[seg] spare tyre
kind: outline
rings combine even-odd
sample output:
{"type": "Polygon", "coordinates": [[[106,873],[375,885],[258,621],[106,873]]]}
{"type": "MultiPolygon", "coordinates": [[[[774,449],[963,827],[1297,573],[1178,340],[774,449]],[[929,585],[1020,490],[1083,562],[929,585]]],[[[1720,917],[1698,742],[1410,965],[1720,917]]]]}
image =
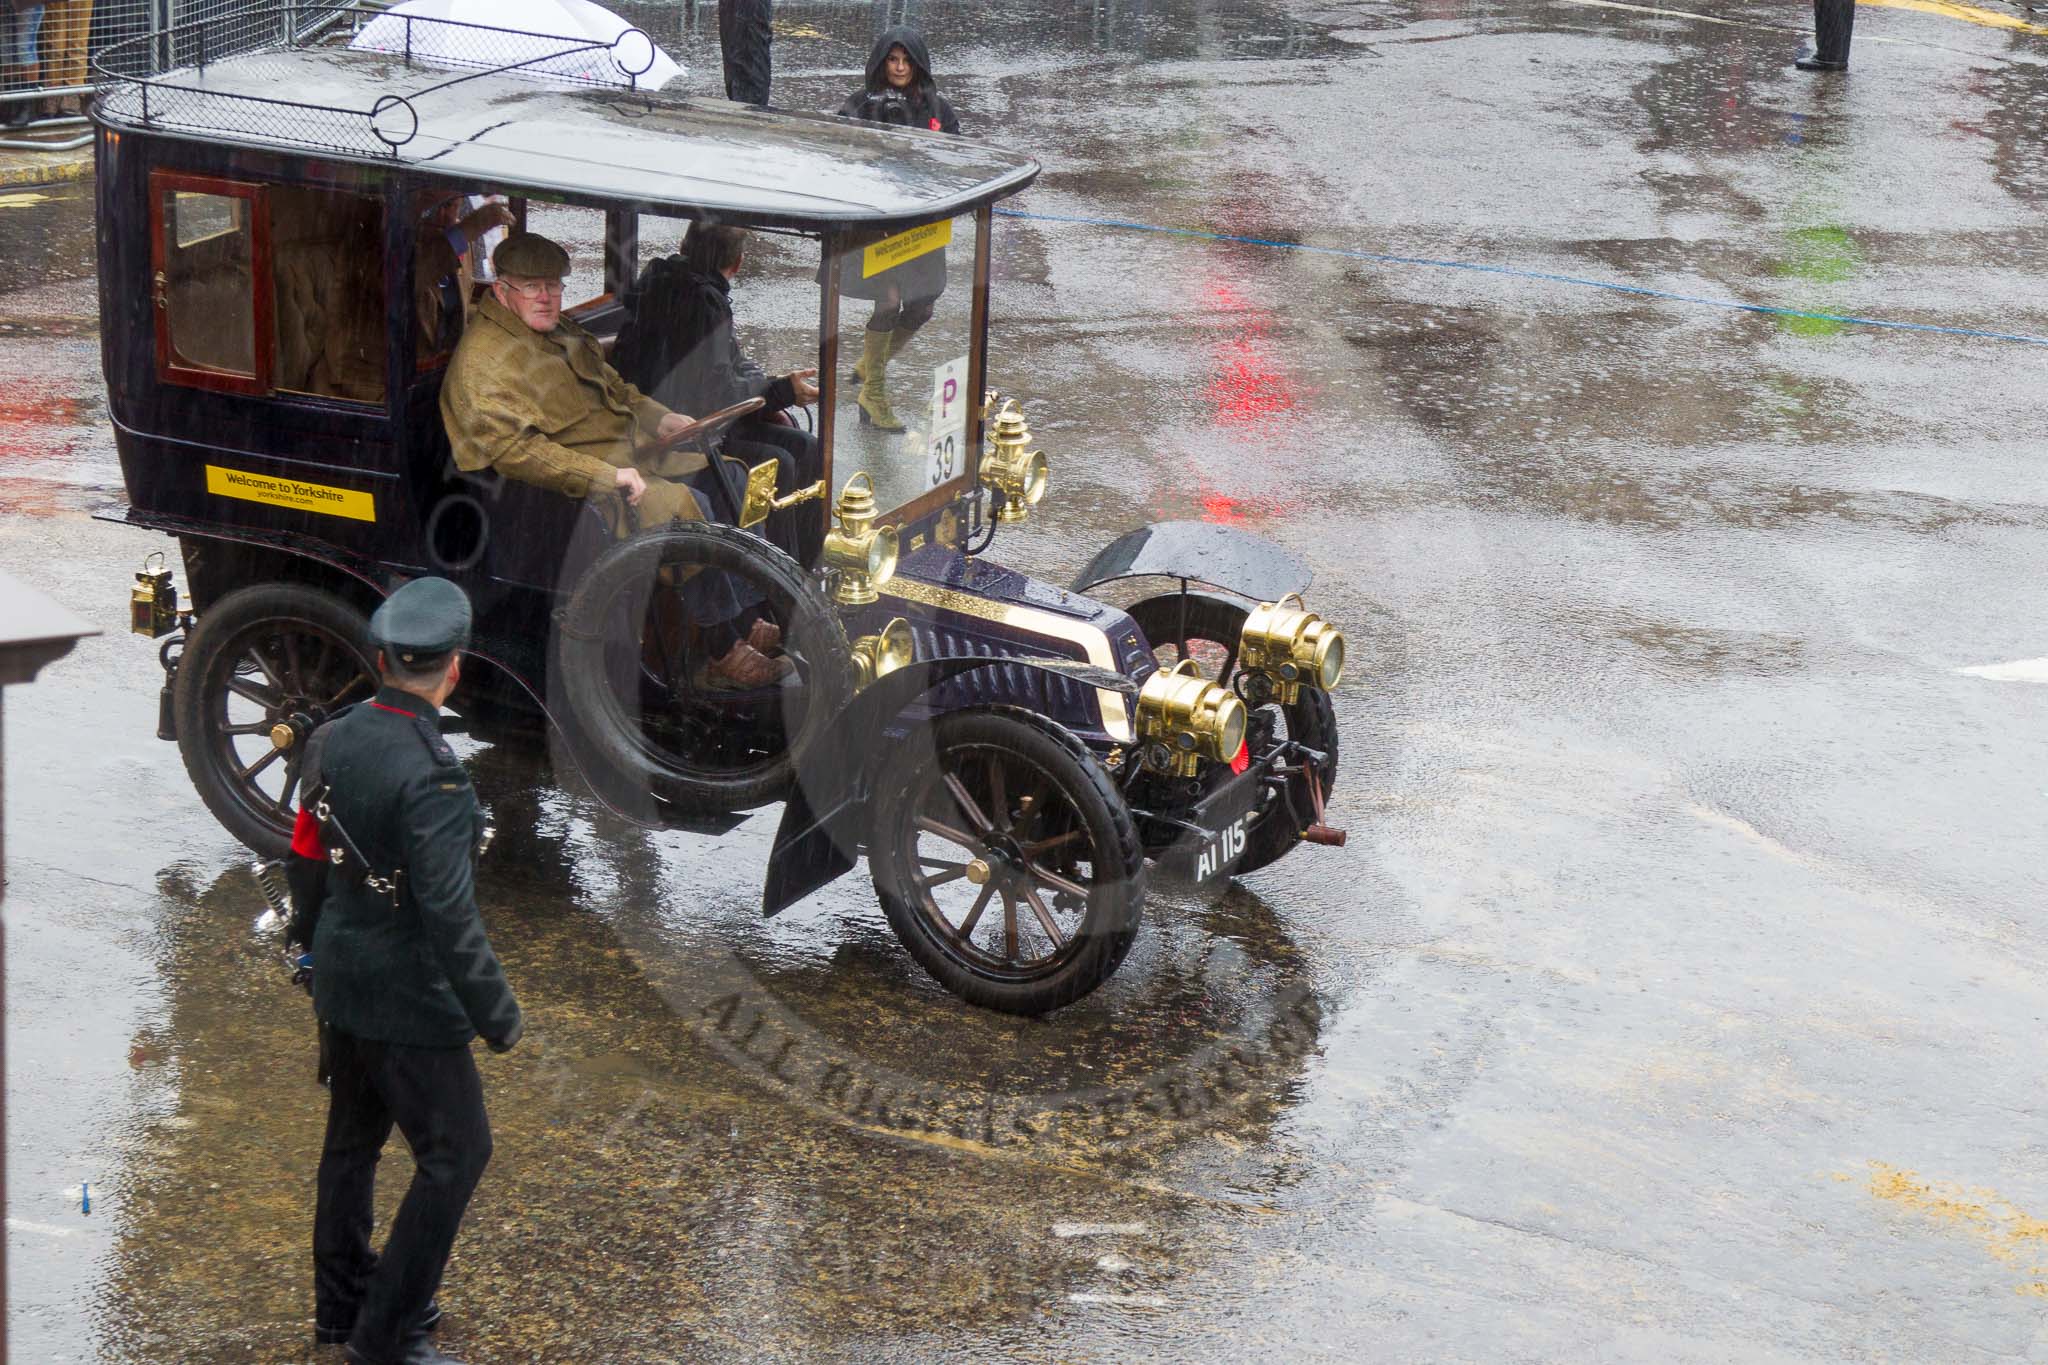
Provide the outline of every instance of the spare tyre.
{"type": "Polygon", "coordinates": [[[797,756],[808,750],[845,707],[853,692],[853,673],[845,632],[820,586],[785,553],[752,533],[711,521],[679,521],[611,546],[592,563],[555,617],[549,703],[583,772],[602,797],[631,815],[655,806],[697,815],[748,810],[786,797],[797,756]]]}

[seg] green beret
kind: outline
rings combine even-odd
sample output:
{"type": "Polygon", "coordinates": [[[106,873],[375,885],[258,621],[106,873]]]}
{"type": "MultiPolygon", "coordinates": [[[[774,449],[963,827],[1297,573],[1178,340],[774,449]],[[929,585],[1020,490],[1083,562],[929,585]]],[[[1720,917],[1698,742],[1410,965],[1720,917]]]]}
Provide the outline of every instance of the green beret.
{"type": "Polygon", "coordinates": [[[565,249],[553,241],[534,233],[512,233],[496,247],[492,254],[491,262],[495,274],[547,279],[560,279],[569,273],[569,256],[565,249]]]}
{"type": "Polygon", "coordinates": [[[410,581],[396,591],[376,610],[369,623],[370,636],[395,664],[410,671],[427,667],[468,644],[472,616],[470,603],[460,587],[441,577],[424,577],[410,581]]]}

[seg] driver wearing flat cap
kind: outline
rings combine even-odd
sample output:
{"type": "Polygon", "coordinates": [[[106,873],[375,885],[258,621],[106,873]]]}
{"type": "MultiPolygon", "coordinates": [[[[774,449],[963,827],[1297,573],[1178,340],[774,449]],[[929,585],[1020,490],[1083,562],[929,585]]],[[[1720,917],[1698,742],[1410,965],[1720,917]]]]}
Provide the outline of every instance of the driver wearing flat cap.
{"type": "Polygon", "coordinates": [[[704,513],[691,490],[673,481],[705,470],[705,456],[691,451],[642,458],[636,448],[671,438],[689,425],[691,418],[670,411],[622,379],[606,360],[596,337],[562,315],[563,280],[570,267],[565,249],[537,233],[513,233],[491,254],[496,280],[455,350],[439,399],[456,466],[471,472],[493,467],[506,477],[579,498],[616,491],[637,510],[640,525],[661,526],[676,518],[701,519],[704,513]]]}
{"type": "Polygon", "coordinates": [[[295,932],[313,940],[313,994],[330,1094],[314,1224],[316,1338],[345,1345],[348,1360],[376,1365],[428,1365],[449,1361],[428,1337],[441,1316],[433,1299],[467,1205],[491,1153],[491,1133],[470,1044],[481,1035],[494,1053],[510,1049],[522,1035],[523,1017],[479,916],[472,871],[485,823],[467,774],[439,731],[439,710],[458,682],[471,625],[471,605],[457,585],[423,577],[396,590],[370,619],[381,685],[374,698],[322,726],[309,741],[294,864],[315,863],[322,879],[311,886],[294,874],[295,932]],[[409,1145],[416,1167],[381,1254],[372,1248],[375,1167],[394,1124],[409,1145]],[[317,896],[317,912],[308,916],[302,897],[317,896]]]}
{"type": "MultiPolygon", "coordinates": [[[[661,527],[676,519],[704,519],[704,504],[686,479],[710,496],[715,479],[703,454],[692,451],[647,452],[642,444],[667,441],[692,424],[627,383],[607,362],[596,338],[561,314],[562,281],[570,265],[563,247],[534,233],[514,233],[491,256],[497,279],[459,342],[441,389],[440,403],[456,466],[470,472],[492,467],[505,476],[580,499],[617,492],[636,512],[641,527],[661,527]]],[[[773,653],[781,643],[780,629],[760,611],[759,595],[723,574],[702,573],[685,585],[681,607],[690,623],[703,629],[711,660],[704,672],[705,685],[720,689],[759,688],[788,677],[794,665],[773,653]]],[[[613,527],[621,537],[629,533],[628,517],[618,515],[613,527]]]]}

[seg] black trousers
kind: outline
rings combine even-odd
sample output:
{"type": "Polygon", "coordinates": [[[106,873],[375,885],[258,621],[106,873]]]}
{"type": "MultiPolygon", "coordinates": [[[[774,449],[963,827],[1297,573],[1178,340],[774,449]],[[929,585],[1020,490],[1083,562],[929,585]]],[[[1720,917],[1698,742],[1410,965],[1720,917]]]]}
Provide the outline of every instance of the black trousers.
{"type": "Polygon", "coordinates": [[[772,0],[719,0],[718,13],[725,87],[728,100],[765,106],[769,101],[771,81],[772,0]]]}
{"type": "Polygon", "coordinates": [[[329,1114],[318,1176],[314,1239],[316,1322],[322,1327],[353,1327],[349,1344],[372,1362],[397,1362],[413,1327],[436,1292],[468,1202],[491,1156],[492,1140],[478,1073],[468,1048],[423,1048],[369,1041],[323,1027],[331,1073],[329,1114]],[[397,1212],[381,1257],[370,1248],[376,1166],[394,1123],[411,1148],[415,1164],[412,1182],[397,1212]]]}
{"type": "Polygon", "coordinates": [[[1852,37],[1855,4],[1853,0],[1814,0],[1816,44],[1816,57],[1823,61],[1847,63],[1852,37]]]}

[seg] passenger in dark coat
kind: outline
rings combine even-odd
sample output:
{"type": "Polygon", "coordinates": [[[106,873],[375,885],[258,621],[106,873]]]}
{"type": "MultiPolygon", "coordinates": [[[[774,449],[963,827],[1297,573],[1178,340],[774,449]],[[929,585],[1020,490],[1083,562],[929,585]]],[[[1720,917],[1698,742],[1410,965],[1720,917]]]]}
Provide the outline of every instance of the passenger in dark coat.
{"type": "MultiPolygon", "coordinates": [[[[866,279],[860,278],[858,251],[842,262],[841,291],[846,295],[875,301],[853,376],[862,384],[858,402],[861,422],[892,432],[905,429],[891,407],[887,387],[887,364],[931,317],[946,284],[946,254],[942,249],[921,255],[866,279]]],[[[952,103],[938,92],[926,41],[916,28],[898,25],[882,33],[871,50],[863,88],[853,93],[841,107],[840,115],[895,126],[955,134],[960,129],[952,103]]]]}
{"type": "MultiPolygon", "coordinates": [[[[626,318],[614,348],[613,364],[623,378],[661,402],[689,403],[685,410],[705,415],[758,396],[766,401],[763,410],[734,424],[724,440],[723,453],[748,467],[770,459],[778,461],[778,491],[786,494],[822,478],[822,454],[815,436],[775,418],[784,409],[817,401],[816,369],[808,367],[773,377],[743,351],[736,329],[730,291],[744,261],[748,234],[741,228],[697,223],[688,230],[678,254],[651,260],[622,300],[626,318]]],[[[771,514],[765,528],[769,539],[807,567],[814,564],[824,533],[824,519],[812,505],[804,504],[771,514]]]]}
{"type": "Polygon", "coordinates": [[[479,916],[472,875],[484,822],[467,774],[439,732],[438,711],[460,676],[460,651],[468,642],[471,608],[460,590],[445,580],[423,577],[397,590],[370,620],[382,685],[373,700],[349,709],[315,733],[308,748],[306,792],[293,842],[294,864],[322,870],[318,879],[293,875],[293,893],[315,899],[318,915],[295,915],[294,931],[313,940],[313,993],[331,1091],[313,1227],[317,1339],[345,1343],[348,1358],[363,1365],[430,1365],[448,1361],[426,1337],[440,1313],[432,1301],[471,1196],[492,1153],[491,1132],[470,1044],[480,1034],[495,1053],[510,1049],[523,1033],[523,1017],[479,916]],[[376,1165],[395,1125],[410,1148],[416,1169],[380,1255],[371,1248],[376,1165]]]}
{"type": "Polygon", "coordinates": [[[771,56],[773,0],[719,0],[718,15],[726,97],[734,101],[764,106],[769,103],[772,74],[771,56]]]}

